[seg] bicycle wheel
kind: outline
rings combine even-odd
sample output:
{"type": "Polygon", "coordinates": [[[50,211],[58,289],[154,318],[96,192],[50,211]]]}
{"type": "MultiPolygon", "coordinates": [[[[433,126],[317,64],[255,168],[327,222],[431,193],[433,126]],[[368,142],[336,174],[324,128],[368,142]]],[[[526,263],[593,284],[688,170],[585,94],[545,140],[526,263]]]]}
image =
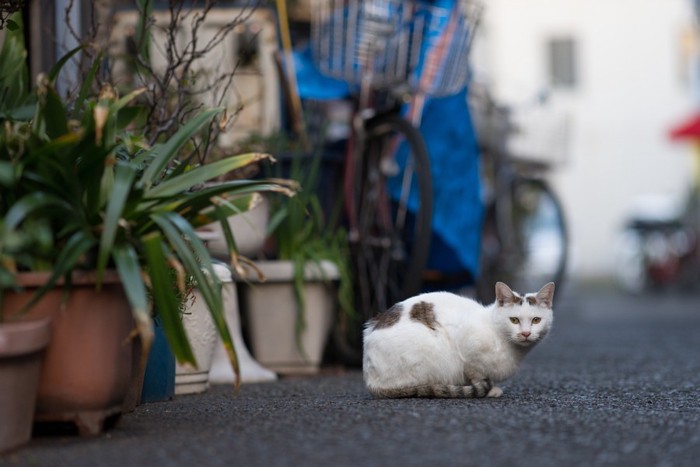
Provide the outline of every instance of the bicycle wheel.
{"type": "Polygon", "coordinates": [[[568,251],[568,239],[564,214],[558,199],[547,183],[541,179],[519,178],[513,182],[509,208],[494,202],[487,210],[482,233],[482,268],[477,290],[480,300],[487,304],[494,300],[494,285],[498,280],[507,283],[511,288],[522,293],[535,292],[546,283],[552,281],[561,287],[564,279],[568,251]],[[509,212],[499,212],[499,206],[501,210],[508,209],[509,212]]]}
{"type": "Polygon", "coordinates": [[[365,319],[385,310],[395,303],[420,292],[422,284],[422,273],[427,262],[430,243],[432,211],[432,183],[429,158],[425,144],[418,130],[407,121],[396,115],[382,115],[367,121],[362,162],[355,177],[355,190],[356,227],[351,242],[359,309],[365,319]]]}

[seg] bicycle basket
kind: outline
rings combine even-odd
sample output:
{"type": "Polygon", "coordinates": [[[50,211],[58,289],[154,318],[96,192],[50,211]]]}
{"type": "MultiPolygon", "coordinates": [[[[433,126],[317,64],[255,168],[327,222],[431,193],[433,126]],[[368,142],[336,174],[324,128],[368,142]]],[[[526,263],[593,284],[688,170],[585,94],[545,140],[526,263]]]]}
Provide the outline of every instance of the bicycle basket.
{"type": "Polygon", "coordinates": [[[481,11],[481,5],[473,0],[442,1],[448,6],[429,4],[424,1],[382,0],[314,0],[312,19],[312,50],[315,63],[322,73],[355,85],[366,84],[377,90],[405,86],[408,91],[434,95],[448,95],[458,91],[465,85],[468,78],[468,54],[481,11]]]}
{"type": "Polygon", "coordinates": [[[551,104],[546,106],[539,106],[523,109],[516,109],[512,112],[511,121],[515,130],[508,139],[507,146],[512,158],[516,160],[534,162],[552,168],[562,164],[567,160],[570,125],[569,114],[562,109],[551,104]]]}

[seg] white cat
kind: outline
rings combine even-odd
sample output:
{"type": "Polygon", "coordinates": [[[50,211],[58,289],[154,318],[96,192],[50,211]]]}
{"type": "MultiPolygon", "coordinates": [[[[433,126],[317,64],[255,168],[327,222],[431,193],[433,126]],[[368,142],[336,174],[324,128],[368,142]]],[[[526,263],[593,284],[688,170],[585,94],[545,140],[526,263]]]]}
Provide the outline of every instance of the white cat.
{"type": "Polygon", "coordinates": [[[496,299],[493,304],[485,306],[473,300],[446,292],[425,293],[403,301],[368,321],[364,331],[363,373],[365,382],[372,396],[388,398],[413,397],[500,397],[503,391],[492,384],[504,381],[516,372],[522,359],[551,329],[553,318],[552,306],[555,284],[550,282],[537,292],[521,295],[511,290],[506,284],[500,282],[495,285],[496,299]]]}

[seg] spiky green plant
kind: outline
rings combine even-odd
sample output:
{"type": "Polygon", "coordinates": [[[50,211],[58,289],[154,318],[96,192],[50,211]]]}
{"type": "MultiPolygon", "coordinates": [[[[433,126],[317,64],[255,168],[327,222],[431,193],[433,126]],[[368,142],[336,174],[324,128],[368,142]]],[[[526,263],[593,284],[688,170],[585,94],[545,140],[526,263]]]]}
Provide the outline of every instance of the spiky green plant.
{"type": "Polygon", "coordinates": [[[0,309],[4,291],[15,287],[14,278],[21,270],[51,270],[50,278],[35,294],[30,306],[61,279],[69,286],[72,271],[89,269],[97,271],[98,289],[105,270],[115,267],[122,281],[147,353],[152,337],[152,306],[162,319],[166,335],[178,361],[197,364],[181,322],[180,305],[174,291],[182,288],[186,278],[193,278],[209,309],[236,373],[239,373],[235,350],[223,316],[221,289],[213,270],[211,257],[196,232],[196,228],[219,220],[235,260],[234,235],[225,219],[228,215],[244,211],[255,193],[270,191],[293,195],[297,186],[294,182],[279,179],[239,180],[209,185],[203,184],[228,172],[271,157],[265,154],[253,153],[229,157],[207,165],[191,166],[181,162],[184,151],[200,130],[217,116],[219,109],[207,110],[194,117],[168,140],[147,148],[129,131],[130,116],[137,115],[131,104],[140,90],[118,99],[111,87],[105,87],[96,98],[88,98],[91,83],[85,83],[71,112],[55,91],[53,84],[57,72],[39,79],[35,110],[29,121],[13,121],[11,112],[0,116],[0,309]]]}
{"type": "MultiPolygon", "coordinates": [[[[327,217],[319,197],[319,186],[323,175],[321,169],[321,153],[306,154],[281,134],[258,141],[251,141],[252,146],[275,152],[286,153],[289,157],[289,171],[284,175],[299,183],[300,189],[294,198],[276,196],[271,198],[271,217],[268,228],[268,232],[274,242],[277,259],[291,261],[293,265],[293,286],[297,311],[296,320],[296,334],[297,348],[305,355],[301,342],[301,335],[306,326],[304,286],[307,279],[307,271],[309,264],[321,275],[321,279],[327,281],[321,265],[324,260],[334,264],[338,271],[338,304],[342,313],[352,319],[355,315],[353,300],[353,282],[350,268],[349,249],[346,230],[339,222],[339,203],[327,217]]],[[[281,173],[280,167],[275,167],[278,177],[281,173]]]]}

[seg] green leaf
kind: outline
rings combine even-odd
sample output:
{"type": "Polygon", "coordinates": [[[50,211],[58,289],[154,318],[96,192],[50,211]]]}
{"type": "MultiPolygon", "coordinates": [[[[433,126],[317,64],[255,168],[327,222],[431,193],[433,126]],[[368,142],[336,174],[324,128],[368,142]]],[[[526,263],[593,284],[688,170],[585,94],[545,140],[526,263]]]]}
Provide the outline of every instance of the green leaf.
{"type": "Polygon", "coordinates": [[[68,134],[68,120],[66,111],[62,101],[58,94],[53,87],[48,86],[44,88],[46,94],[40,100],[38,122],[44,125],[42,129],[50,139],[55,139],[68,134]]]}
{"type": "Polygon", "coordinates": [[[158,201],[161,206],[167,206],[167,210],[176,210],[185,216],[195,228],[214,221],[212,203],[212,198],[218,197],[222,195],[233,197],[245,196],[253,193],[268,192],[281,192],[287,195],[293,195],[292,188],[283,182],[274,180],[238,180],[210,186],[200,190],[177,196],[170,197],[158,201]]]}
{"type": "Polygon", "coordinates": [[[155,158],[150,164],[144,172],[140,182],[147,189],[154,185],[162,175],[167,166],[177,155],[186,142],[191,138],[221,110],[219,109],[211,109],[196,116],[190,120],[164,144],[154,147],[149,153],[155,154],[155,158]]]}
{"type": "Polygon", "coordinates": [[[304,347],[303,342],[301,337],[307,325],[305,317],[306,316],[305,309],[305,270],[307,263],[302,254],[302,257],[293,261],[293,282],[292,282],[296,306],[295,325],[295,339],[297,348],[304,359],[308,361],[308,356],[304,347]]]}
{"type": "Polygon", "coordinates": [[[93,62],[81,85],[79,92],[74,104],[72,115],[74,119],[78,118],[80,112],[83,108],[93,83],[103,55],[99,53],[93,62]]]}
{"type": "Polygon", "coordinates": [[[143,359],[147,359],[148,355],[153,339],[153,323],[150,314],[147,290],[143,279],[141,275],[141,270],[138,255],[133,247],[126,245],[117,245],[113,251],[113,257],[122,282],[123,287],[132,308],[132,313],[136,322],[142,342],[143,359]]]}
{"type": "Polygon", "coordinates": [[[276,231],[276,230],[286,218],[288,214],[288,206],[282,206],[279,208],[274,210],[274,212],[270,218],[268,222],[267,230],[267,234],[269,235],[276,231]]]}
{"type": "Polygon", "coordinates": [[[102,275],[107,264],[117,233],[119,227],[119,223],[136,175],[136,169],[129,165],[119,164],[115,170],[114,182],[105,215],[98,256],[97,269],[97,277],[98,285],[101,281],[102,275]]]}
{"type": "Polygon", "coordinates": [[[213,269],[211,257],[203,243],[186,220],[175,213],[161,213],[153,216],[154,220],[163,231],[172,245],[174,250],[188,273],[194,277],[198,289],[205,301],[228,355],[238,381],[239,377],[239,364],[231,336],[225,321],[221,291],[221,285],[213,269]],[[187,238],[187,243],[183,238],[187,238]]]}
{"type": "Polygon", "coordinates": [[[153,219],[165,234],[178,258],[182,263],[187,273],[195,279],[198,288],[209,308],[216,324],[219,319],[223,319],[223,305],[219,283],[214,272],[210,255],[202,242],[186,220],[174,213],[161,213],[152,215],[153,219]]]}
{"type": "MultiPolygon", "coordinates": [[[[26,121],[30,120],[33,116],[36,108],[36,104],[32,102],[28,104],[17,107],[14,108],[5,113],[4,117],[16,121],[26,121]]],[[[34,99],[32,98],[30,101],[34,99]]]]}
{"type": "Polygon", "coordinates": [[[257,192],[231,197],[222,197],[218,196],[211,198],[210,203],[214,205],[201,210],[200,215],[194,220],[190,222],[196,227],[217,221],[221,222],[222,219],[249,211],[259,204],[262,196],[257,192]]]}
{"type": "Polygon", "coordinates": [[[95,244],[95,240],[90,235],[83,231],[77,231],[68,240],[62,249],[57,258],[50,277],[33,295],[31,299],[24,305],[23,312],[29,309],[36,304],[41,297],[49,290],[54,287],[59,278],[65,276],[75,269],[77,264],[81,259],[90,249],[95,244]]]}
{"type": "Polygon", "coordinates": [[[11,162],[2,160],[4,161],[0,161],[0,185],[7,187],[13,186],[15,179],[15,173],[13,164],[11,162]]]}
{"type": "Polygon", "coordinates": [[[141,318],[138,320],[150,320],[147,289],[141,275],[141,270],[138,256],[134,248],[128,245],[118,245],[113,248],[112,254],[127,296],[134,312],[141,318]]]}
{"type": "Polygon", "coordinates": [[[88,233],[84,231],[77,231],[69,238],[58,257],[54,266],[54,274],[61,275],[67,274],[76,269],[76,265],[81,261],[83,257],[96,243],[96,239],[88,233]]]}
{"type": "Polygon", "coordinates": [[[55,83],[57,77],[64,65],[77,53],[85,48],[84,44],[77,47],[71,50],[61,57],[61,58],[50,70],[48,74],[48,78],[50,83],[55,83]]]}
{"type": "Polygon", "coordinates": [[[119,99],[110,106],[110,111],[115,113],[120,111],[128,104],[137,97],[147,91],[146,87],[140,88],[135,90],[124,96],[119,99]]]}
{"type": "Polygon", "coordinates": [[[117,131],[124,131],[128,125],[137,120],[136,126],[139,125],[138,121],[146,115],[147,111],[146,107],[140,106],[127,106],[122,109],[118,114],[116,123],[117,131]]]}
{"type": "Polygon", "coordinates": [[[17,12],[10,19],[18,28],[7,30],[4,35],[4,39],[0,48],[0,115],[12,117],[16,109],[29,103],[32,98],[27,62],[27,52],[25,47],[21,13],[17,12]]]}
{"type": "Polygon", "coordinates": [[[220,293],[210,286],[217,283],[215,277],[211,258],[204,244],[186,220],[176,213],[171,212],[155,213],[151,217],[165,235],[188,274],[192,275],[196,281],[208,305],[220,310],[222,306],[220,293]],[[203,273],[202,268],[207,271],[208,277],[203,273]]]}
{"type": "Polygon", "coordinates": [[[229,172],[256,162],[270,157],[269,155],[258,153],[251,153],[231,157],[197,167],[189,171],[170,179],[164,181],[148,191],[148,197],[155,197],[170,196],[184,192],[196,185],[213,179],[229,172]]]}
{"type": "Polygon", "coordinates": [[[150,62],[151,30],[152,29],[149,24],[152,18],[153,6],[153,0],[138,0],[137,3],[140,14],[138,17],[135,39],[138,50],[138,54],[143,57],[146,63],[150,62]]]}
{"type": "Polygon", "coordinates": [[[228,221],[229,212],[220,206],[215,206],[215,214],[221,228],[229,253],[229,257],[232,258],[237,254],[237,248],[234,236],[232,230],[228,221]]]}
{"type": "Polygon", "coordinates": [[[20,26],[14,21],[10,19],[8,19],[5,21],[5,25],[9,31],[16,31],[20,30],[20,26]]]}
{"type": "Polygon", "coordinates": [[[6,214],[4,221],[4,227],[7,232],[13,230],[29,216],[38,210],[52,206],[57,207],[62,207],[66,209],[72,209],[64,201],[57,197],[50,196],[43,192],[34,192],[24,197],[15,203],[6,214]]]}
{"type": "Polygon", "coordinates": [[[165,241],[159,233],[155,232],[142,238],[147,269],[151,284],[151,290],[156,311],[161,318],[166,336],[173,352],[177,360],[182,363],[190,363],[196,365],[196,360],[191,348],[181,320],[179,304],[175,295],[177,285],[170,271],[166,265],[168,261],[164,253],[166,246],[165,241]]]}

